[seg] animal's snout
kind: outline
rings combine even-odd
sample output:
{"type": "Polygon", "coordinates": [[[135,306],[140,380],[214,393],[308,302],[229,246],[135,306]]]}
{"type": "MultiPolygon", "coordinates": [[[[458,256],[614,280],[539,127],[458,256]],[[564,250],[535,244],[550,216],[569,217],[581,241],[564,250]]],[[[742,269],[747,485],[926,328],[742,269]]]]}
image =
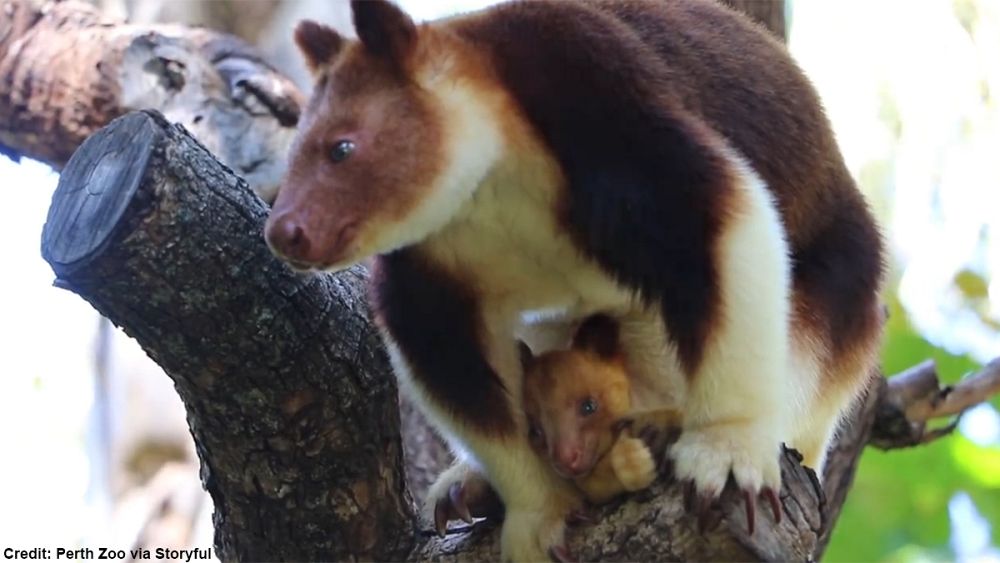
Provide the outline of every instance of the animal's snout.
{"type": "Polygon", "coordinates": [[[265,238],[268,244],[275,253],[281,257],[298,264],[313,264],[310,253],[314,246],[307,235],[304,227],[290,214],[284,214],[277,217],[272,217],[267,223],[265,230],[265,238]]]}
{"type": "Polygon", "coordinates": [[[301,268],[327,268],[335,266],[350,258],[357,234],[357,226],[355,222],[346,219],[338,222],[329,221],[311,224],[296,212],[283,212],[270,218],[265,228],[265,239],[274,253],[295,266],[301,268]]]}
{"type": "Polygon", "coordinates": [[[583,453],[582,448],[575,444],[571,445],[563,444],[556,448],[554,459],[557,470],[567,476],[577,476],[585,470],[583,453]]]}

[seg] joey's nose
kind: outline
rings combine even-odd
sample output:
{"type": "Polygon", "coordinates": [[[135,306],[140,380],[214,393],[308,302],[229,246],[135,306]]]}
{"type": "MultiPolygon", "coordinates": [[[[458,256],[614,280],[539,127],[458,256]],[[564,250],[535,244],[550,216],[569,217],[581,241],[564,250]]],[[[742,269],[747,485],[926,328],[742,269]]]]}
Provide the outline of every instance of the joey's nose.
{"type": "Polygon", "coordinates": [[[574,446],[566,446],[557,448],[555,459],[556,463],[561,471],[569,476],[574,476],[580,473],[584,469],[583,464],[584,461],[581,448],[574,446]]]}
{"type": "Polygon", "coordinates": [[[292,216],[286,214],[268,221],[265,231],[265,238],[268,244],[277,255],[292,261],[302,263],[308,263],[310,250],[312,245],[303,228],[292,216]]]}

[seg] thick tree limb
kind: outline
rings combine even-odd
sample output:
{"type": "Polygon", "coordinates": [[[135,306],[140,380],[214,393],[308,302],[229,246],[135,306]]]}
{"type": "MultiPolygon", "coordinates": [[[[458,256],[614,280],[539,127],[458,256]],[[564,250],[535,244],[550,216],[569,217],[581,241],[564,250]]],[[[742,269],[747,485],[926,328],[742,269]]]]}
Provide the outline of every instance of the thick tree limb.
{"type": "Polygon", "coordinates": [[[85,138],[112,119],[133,109],[156,108],[173,121],[182,123],[223,162],[241,174],[262,197],[272,200],[286,165],[284,160],[299,116],[302,96],[294,85],[264,61],[255,50],[237,38],[203,29],[174,26],[134,26],[101,17],[92,6],[76,0],[43,3],[31,0],[0,0],[0,150],[13,157],[23,155],[60,167],[85,138]]]}
{"type": "Polygon", "coordinates": [[[814,559],[818,561],[825,550],[836,522],[852,486],[860,458],[871,434],[880,402],[885,394],[886,380],[880,376],[875,378],[860,401],[853,416],[847,417],[844,425],[828,452],[827,463],[824,469],[823,488],[825,499],[821,513],[821,533],[814,551],[814,559]]]}
{"type": "Polygon", "coordinates": [[[451,464],[453,457],[450,451],[430,425],[420,410],[405,394],[400,394],[400,413],[403,441],[406,475],[412,497],[422,502],[428,490],[439,474],[451,464]]]}
{"type": "MultiPolygon", "coordinates": [[[[823,496],[813,473],[802,467],[796,452],[788,451],[781,460],[785,487],[781,495],[783,521],[776,526],[763,509],[757,513],[758,527],[753,537],[748,534],[741,497],[729,488],[724,494],[719,507],[713,510],[713,526],[704,534],[699,534],[696,519],[686,511],[684,494],[679,484],[663,481],[625,500],[604,507],[598,512],[597,524],[571,530],[569,536],[570,549],[584,561],[677,561],[705,560],[726,561],[802,561],[810,559],[822,529],[821,506],[823,496]]],[[[443,541],[430,541],[418,547],[413,559],[428,560],[494,561],[500,556],[496,526],[483,522],[469,531],[443,541]]]]}
{"type": "MultiPolygon", "coordinates": [[[[168,25],[135,26],[101,16],[91,5],[80,1],[53,2],[46,0],[0,0],[0,153],[16,160],[21,155],[45,161],[59,170],[86,137],[116,117],[132,109],[152,108],[181,123],[224,164],[238,172],[263,199],[271,200],[286,165],[285,158],[300,113],[301,95],[290,81],[263,60],[257,51],[233,36],[202,29],[168,25]]],[[[420,496],[450,459],[447,450],[428,427],[420,412],[404,404],[406,450],[410,459],[408,476],[420,496]]]]}
{"type": "Polygon", "coordinates": [[[412,514],[402,472],[396,390],[378,337],[367,321],[359,269],[337,276],[300,277],[272,258],[260,235],[267,209],[248,187],[185,133],[154,114],[136,113],[115,122],[85,143],[64,170],[43,236],[43,251],[58,276],[58,283],[84,296],[103,314],[128,331],[171,376],[186,407],[202,465],[202,478],[215,503],[216,544],[223,559],[260,560],[398,559],[411,545],[412,514]]]}
{"type": "Polygon", "coordinates": [[[882,449],[891,449],[927,443],[950,433],[957,425],[959,416],[967,409],[985,401],[1000,393],[1000,358],[996,358],[979,371],[950,386],[941,387],[935,365],[932,361],[927,361],[905,371],[889,380],[887,391],[879,406],[878,420],[874,428],[871,444],[882,449]],[[929,429],[927,423],[943,417],[955,417],[951,422],[941,427],[929,429]]]}

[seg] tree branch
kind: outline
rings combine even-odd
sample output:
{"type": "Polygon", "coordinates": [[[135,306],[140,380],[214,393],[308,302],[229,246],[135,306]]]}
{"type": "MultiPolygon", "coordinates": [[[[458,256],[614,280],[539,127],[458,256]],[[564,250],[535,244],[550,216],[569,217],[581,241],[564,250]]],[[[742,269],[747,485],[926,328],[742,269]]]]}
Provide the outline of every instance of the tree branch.
{"type": "Polygon", "coordinates": [[[204,29],[175,26],[134,26],[102,17],[93,7],[77,0],[44,3],[31,0],[0,0],[0,113],[0,151],[14,158],[23,155],[60,168],[84,139],[112,119],[134,109],[156,108],[172,121],[182,123],[223,162],[240,173],[263,198],[272,200],[286,165],[285,158],[299,115],[303,97],[296,87],[238,38],[204,29]]]}
{"type": "Polygon", "coordinates": [[[948,434],[956,428],[960,416],[966,409],[986,401],[1000,392],[1000,357],[990,362],[979,371],[963,379],[953,386],[941,386],[934,363],[928,360],[889,379],[887,390],[879,406],[878,419],[874,426],[871,444],[881,449],[891,449],[912,446],[930,442],[948,434]],[[954,420],[942,427],[929,429],[927,423],[935,419],[954,416],[954,420]]]}
{"type": "MultiPolygon", "coordinates": [[[[787,450],[782,457],[782,471],[785,486],[781,495],[782,522],[775,526],[769,518],[763,526],[760,521],[765,511],[758,512],[758,525],[754,536],[748,535],[742,497],[731,488],[725,491],[718,506],[712,509],[710,528],[703,534],[699,533],[697,519],[687,511],[683,489],[676,483],[661,479],[649,489],[602,507],[597,514],[597,524],[571,529],[568,538],[571,551],[584,561],[803,561],[811,559],[814,547],[823,529],[821,514],[823,495],[814,474],[800,465],[797,452],[787,450]]],[[[417,547],[410,560],[494,561],[499,559],[499,533],[494,523],[483,522],[443,540],[430,539],[417,547]]]]}
{"type": "Polygon", "coordinates": [[[823,489],[825,497],[821,512],[821,533],[813,554],[813,559],[819,560],[825,550],[834,527],[853,484],[860,458],[869,440],[879,407],[880,402],[884,396],[886,387],[886,380],[879,376],[874,378],[863,396],[858,402],[855,412],[844,421],[843,425],[828,452],[823,481],[823,489]]]}
{"type": "Polygon", "coordinates": [[[55,271],[60,286],[74,290],[133,337],[172,378],[185,405],[202,466],[202,479],[215,504],[216,543],[222,560],[294,560],[399,559],[412,544],[413,516],[403,477],[396,389],[378,335],[368,322],[360,269],[337,276],[300,277],[270,256],[260,233],[267,209],[250,189],[181,129],[154,113],[133,113],[114,122],[86,141],[65,168],[43,234],[43,254],[55,271]]]}

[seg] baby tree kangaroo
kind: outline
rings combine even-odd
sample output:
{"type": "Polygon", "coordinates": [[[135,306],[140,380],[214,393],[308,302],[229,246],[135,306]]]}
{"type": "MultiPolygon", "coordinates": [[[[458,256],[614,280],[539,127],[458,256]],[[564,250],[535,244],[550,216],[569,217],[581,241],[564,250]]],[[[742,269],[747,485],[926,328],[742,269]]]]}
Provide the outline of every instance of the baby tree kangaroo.
{"type": "Polygon", "coordinates": [[[637,413],[632,410],[630,395],[631,387],[618,341],[618,327],[614,320],[604,315],[596,315],[585,320],[576,333],[571,349],[550,351],[534,357],[526,344],[521,349],[525,375],[524,390],[524,405],[528,419],[530,441],[538,454],[546,458],[558,474],[573,481],[589,501],[596,504],[604,503],[625,492],[643,490],[655,480],[658,465],[646,443],[632,434],[631,428],[648,429],[661,434],[680,426],[682,416],[675,409],[637,413]]]}
{"type": "Polygon", "coordinates": [[[578,505],[578,492],[531,448],[523,401],[523,374],[515,339],[527,330],[563,331],[566,342],[578,321],[599,312],[616,319],[636,410],[680,409],[683,433],[668,452],[678,479],[690,481],[702,499],[715,500],[731,475],[751,509],[780,488],[779,449],[783,441],[798,449],[818,471],[840,418],[867,380],[880,336],[881,240],[865,202],[849,176],[815,92],[781,45],[742,16],[709,0],[572,2],[541,0],[502,4],[474,13],[418,25],[387,0],[352,1],[356,41],[314,22],[301,22],[294,36],[316,80],[265,235],[274,252],[298,269],[336,271],[374,256],[370,302],[399,379],[458,453],[459,462],[443,474],[430,492],[430,510],[468,483],[489,481],[506,507],[501,542],[505,560],[540,560],[563,541],[564,517],[578,505]]]}

